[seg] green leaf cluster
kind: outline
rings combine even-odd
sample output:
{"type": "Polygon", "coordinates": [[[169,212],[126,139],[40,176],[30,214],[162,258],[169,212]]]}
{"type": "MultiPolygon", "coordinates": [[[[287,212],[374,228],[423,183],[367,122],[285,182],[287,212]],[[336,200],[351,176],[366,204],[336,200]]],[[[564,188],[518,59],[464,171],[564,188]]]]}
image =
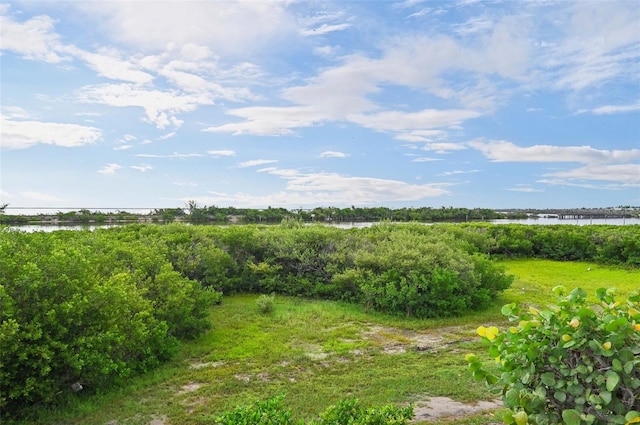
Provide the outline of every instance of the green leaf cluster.
{"type": "Polygon", "coordinates": [[[478,332],[487,343],[489,355],[495,359],[497,372],[492,372],[474,355],[467,355],[470,370],[477,379],[486,381],[492,390],[501,391],[505,406],[513,411],[505,416],[506,424],[553,424],[564,423],[569,425],[594,424],[625,424],[640,423],[640,292],[636,291],[625,301],[615,301],[615,290],[602,288],[595,292],[600,305],[587,305],[585,291],[579,288],[567,293],[565,287],[557,287],[553,290],[558,296],[557,307],[539,311],[531,306],[526,312],[514,304],[504,305],[502,312],[514,325],[502,332],[494,327],[479,327],[478,332]]]}
{"type": "MultiPolygon", "coordinates": [[[[407,425],[413,416],[413,410],[412,406],[401,407],[389,405],[364,407],[358,399],[346,399],[328,407],[318,418],[311,421],[307,425],[407,425]]],[[[223,425],[304,425],[304,420],[295,421],[290,411],[284,407],[282,401],[285,395],[280,395],[265,401],[258,401],[248,406],[239,407],[232,411],[224,413],[216,419],[216,424],[223,425]]]]}

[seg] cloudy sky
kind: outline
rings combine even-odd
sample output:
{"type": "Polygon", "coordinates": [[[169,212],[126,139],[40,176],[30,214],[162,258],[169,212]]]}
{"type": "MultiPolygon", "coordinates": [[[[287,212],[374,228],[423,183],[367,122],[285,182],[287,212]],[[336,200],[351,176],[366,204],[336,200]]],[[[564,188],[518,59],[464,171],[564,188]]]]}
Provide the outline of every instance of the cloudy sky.
{"type": "Polygon", "coordinates": [[[0,3],[1,91],[0,201],[13,207],[144,208],[183,207],[188,200],[215,206],[308,208],[330,206],[541,208],[640,205],[640,5],[639,1],[351,1],[50,1],[4,1],[0,3]]]}

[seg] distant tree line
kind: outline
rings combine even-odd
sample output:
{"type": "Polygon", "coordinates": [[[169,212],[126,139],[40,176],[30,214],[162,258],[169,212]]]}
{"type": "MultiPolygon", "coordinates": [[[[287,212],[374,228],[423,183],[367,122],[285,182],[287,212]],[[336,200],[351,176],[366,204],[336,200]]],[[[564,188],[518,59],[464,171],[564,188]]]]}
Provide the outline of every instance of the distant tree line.
{"type": "Polygon", "coordinates": [[[230,223],[251,224],[275,224],[292,219],[305,222],[376,222],[385,221],[408,222],[452,222],[481,221],[508,218],[528,218],[524,212],[514,212],[502,213],[488,208],[473,208],[442,207],[438,208],[426,207],[393,209],[385,207],[359,207],[353,206],[344,208],[330,207],[319,207],[312,209],[288,209],[280,207],[270,207],[263,209],[208,206],[198,206],[195,201],[189,201],[185,208],[167,208],[155,209],[148,213],[135,213],[124,211],[107,212],[82,209],[78,211],[60,212],[54,214],[18,215],[0,214],[0,224],[18,225],[23,224],[100,224],[123,223],[142,223],[147,222],[158,223],[187,222],[196,224],[226,224],[230,223]]]}

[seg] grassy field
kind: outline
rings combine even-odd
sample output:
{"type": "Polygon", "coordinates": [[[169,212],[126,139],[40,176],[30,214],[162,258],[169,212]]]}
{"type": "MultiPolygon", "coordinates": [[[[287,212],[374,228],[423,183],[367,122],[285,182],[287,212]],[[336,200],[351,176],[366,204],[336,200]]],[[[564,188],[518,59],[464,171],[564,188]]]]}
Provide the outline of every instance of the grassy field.
{"type": "MultiPolygon", "coordinates": [[[[195,341],[183,344],[179,356],[153,373],[131,380],[129,385],[113,392],[91,396],[80,394],[74,408],[43,413],[43,419],[32,423],[89,424],[186,424],[213,424],[216,416],[225,410],[285,393],[284,404],[299,418],[312,418],[331,404],[348,397],[357,397],[366,404],[407,403],[421,404],[431,397],[444,396],[460,402],[470,403],[496,398],[485,390],[484,384],[475,382],[468,371],[464,356],[468,351],[482,354],[483,348],[475,334],[476,327],[482,324],[505,324],[499,310],[504,303],[514,302],[544,306],[555,301],[549,289],[561,284],[571,288],[579,286],[591,294],[600,286],[616,287],[622,296],[640,287],[640,271],[582,263],[564,263],[536,260],[504,261],[508,271],[516,276],[514,283],[488,310],[460,318],[441,320],[420,320],[388,316],[365,311],[356,305],[276,297],[274,313],[262,314],[257,307],[255,295],[225,297],[222,304],[210,311],[214,329],[195,341]]],[[[460,418],[443,418],[427,423],[439,425],[465,423],[479,425],[499,422],[499,409],[460,418]]]]}

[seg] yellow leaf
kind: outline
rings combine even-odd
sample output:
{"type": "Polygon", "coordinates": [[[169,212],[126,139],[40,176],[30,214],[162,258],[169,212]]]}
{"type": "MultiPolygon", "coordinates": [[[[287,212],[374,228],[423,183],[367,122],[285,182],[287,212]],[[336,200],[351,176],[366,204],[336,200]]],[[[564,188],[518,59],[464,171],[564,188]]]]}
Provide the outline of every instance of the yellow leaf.
{"type": "Polygon", "coordinates": [[[574,318],[568,323],[570,327],[577,328],[580,324],[580,323],[579,319],[575,318],[574,318]]]}
{"type": "Polygon", "coordinates": [[[606,350],[609,350],[611,348],[612,344],[612,343],[608,341],[603,344],[603,348],[606,350]]]}
{"type": "Polygon", "coordinates": [[[567,334],[563,334],[565,335],[562,335],[562,341],[567,342],[570,340],[571,340],[571,336],[567,334]]]}
{"type": "Polygon", "coordinates": [[[534,307],[530,306],[529,309],[529,313],[530,313],[534,315],[539,315],[540,313],[540,311],[534,307]]]}
{"type": "Polygon", "coordinates": [[[483,326],[481,326],[477,328],[477,334],[482,337],[484,337],[485,336],[487,332],[487,328],[483,326]]]}
{"type": "Polygon", "coordinates": [[[494,340],[499,332],[499,330],[497,327],[493,326],[487,329],[486,330],[486,336],[490,341],[494,340]]]}

